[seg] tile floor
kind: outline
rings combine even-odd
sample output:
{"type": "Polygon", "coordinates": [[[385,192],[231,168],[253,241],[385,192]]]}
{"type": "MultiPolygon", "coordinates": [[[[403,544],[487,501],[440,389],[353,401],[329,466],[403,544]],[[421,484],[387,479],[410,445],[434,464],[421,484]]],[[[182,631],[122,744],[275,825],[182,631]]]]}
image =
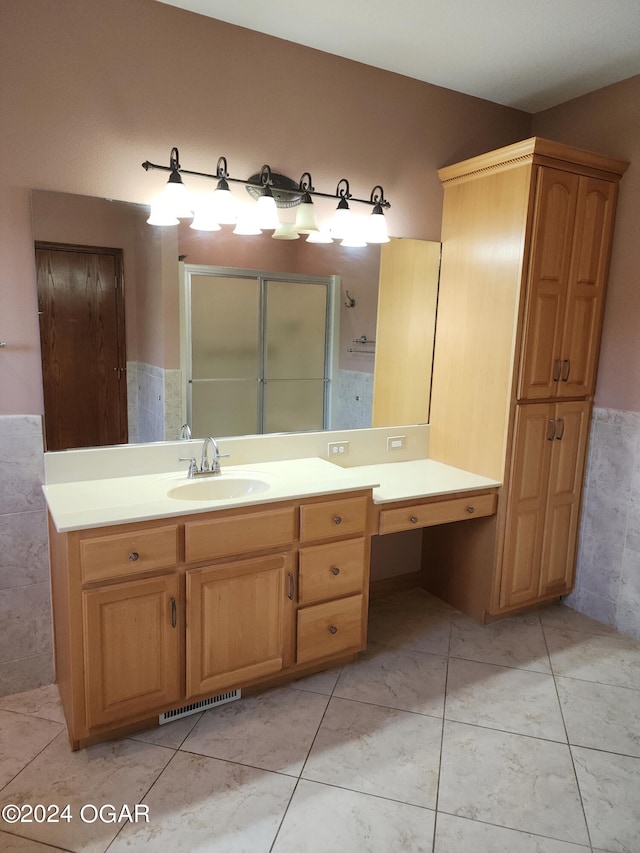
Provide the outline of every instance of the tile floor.
{"type": "Polygon", "coordinates": [[[422,591],[413,591],[372,602],[368,650],[353,664],[125,739],[71,754],[54,685],[0,700],[0,804],[69,804],[68,819],[53,823],[0,823],[0,851],[44,853],[54,850],[120,853],[124,851],[286,853],[434,853],[640,853],[640,644],[561,605],[483,628],[422,591]],[[122,804],[148,806],[149,822],[118,819],[122,804]],[[115,805],[113,822],[102,822],[92,806],[115,805]]]}

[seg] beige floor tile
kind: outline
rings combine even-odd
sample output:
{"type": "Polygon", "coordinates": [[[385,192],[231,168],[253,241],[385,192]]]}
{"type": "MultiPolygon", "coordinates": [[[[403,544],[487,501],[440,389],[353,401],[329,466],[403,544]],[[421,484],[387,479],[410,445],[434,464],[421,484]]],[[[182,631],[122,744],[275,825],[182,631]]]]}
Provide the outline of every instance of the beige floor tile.
{"type": "Polygon", "coordinates": [[[431,717],[333,697],[330,703],[302,774],[303,778],[428,808],[435,808],[441,739],[442,721],[431,717]]]}
{"type": "Polygon", "coordinates": [[[108,853],[140,852],[151,853],[194,853],[198,851],[210,853],[268,853],[294,789],[296,780],[287,776],[198,755],[177,752],[143,801],[149,806],[149,822],[125,826],[108,853]]]}
{"type": "Polygon", "coordinates": [[[566,735],[553,677],[543,673],[452,658],[449,662],[445,716],[449,720],[478,725],[510,732],[566,742],[566,735]]]}
{"type": "Polygon", "coordinates": [[[183,750],[291,775],[299,775],[321,721],[329,700],[328,696],[286,687],[270,691],[206,712],[181,747],[183,750]]]}
{"type": "Polygon", "coordinates": [[[173,749],[178,749],[193,729],[202,716],[202,712],[200,712],[147,730],[141,731],[135,734],[131,735],[131,739],[166,747],[173,749]]]}
{"type": "Polygon", "coordinates": [[[434,853],[588,853],[589,847],[543,837],[438,812],[434,853]]]}
{"type": "MultiPolygon", "coordinates": [[[[14,825],[15,833],[38,841],[84,853],[102,853],[121,827],[119,823],[85,822],[81,819],[82,806],[90,804],[98,807],[112,803],[119,810],[124,802],[131,807],[140,802],[173,754],[171,750],[130,740],[114,741],[75,752],[70,751],[66,733],[62,733],[0,792],[0,806],[8,803],[55,804],[62,809],[69,803],[71,820],[55,823],[14,825]]],[[[87,810],[84,817],[92,818],[94,812],[87,810]]],[[[45,722],[28,719],[31,724],[45,722]]]]}
{"type": "Polygon", "coordinates": [[[615,853],[637,853],[640,849],[640,759],[572,746],[577,775],[592,843],[594,847],[615,853]]]}
{"type": "Polygon", "coordinates": [[[273,853],[330,853],[335,850],[349,853],[431,853],[435,812],[430,810],[300,779],[273,849],[273,853]]]}
{"type": "Polygon", "coordinates": [[[0,698],[0,709],[1,709],[58,722],[66,723],[57,685],[52,684],[17,694],[0,698]]]}
{"type": "Polygon", "coordinates": [[[458,616],[453,619],[451,634],[450,656],[540,672],[551,673],[551,668],[541,625],[537,619],[533,622],[529,619],[510,619],[486,625],[480,625],[466,616],[458,616]]]}
{"type": "Polygon", "coordinates": [[[0,711],[0,788],[6,785],[53,740],[63,731],[63,725],[57,722],[28,717],[24,715],[6,711],[0,711]]]}
{"type": "Polygon", "coordinates": [[[341,667],[336,668],[305,677],[291,683],[291,687],[295,689],[310,691],[330,696],[334,689],[341,671],[341,667]]]}
{"type": "Polygon", "coordinates": [[[555,604],[539,610],[539,617],[543,627],[554,628],[564,630],[573,630],[586,633],[605,634],[615,633],[615,629],[563,604],[555,604]]]}
{"type": "Polygon", "coordinates": [[[443,713],[447,664],[446,657],[423,652],[392,648],[370,644],[366,652],[354,663],[344,667],[333,694],[338,697],[419,713],[442,717],[443,713]]]}
{"type": "Polygon", "coordinates": [[[640,689],[640,643],[620,634],[605,636],[546,628],[545,633],[554,674],[621,687],[640,689]]]}
{"type": "Polygon", "coordinates": [[[376,600],[371,603],[368,626],[368,638],[371,643],[443,655],[448,655],[451,620],[458,612],[451,610],[444,610],[425,605],[424,596],[418,591],[412,591],[412,598],[395,596],[376,600]]]}
{"type": "Polygon", "coordinates": [[[567,678],[556,677],[556,683],[569,738],[571,744],[623,754],[640,758],[640,691],[567,678]]]}
{"type": "Polygon", "coordinates": [[[56,847],[57,848],[28,839],[6,833],[0,831],[0,850],[4,853],[60,853],[62,848],[56,847]]]}
{"type": "Polygon", "coordinates": [[[445,721],[438,809],[445,812],[560,840],[588,845],[588,838],[568,745],[453,722],[445,721]]]}

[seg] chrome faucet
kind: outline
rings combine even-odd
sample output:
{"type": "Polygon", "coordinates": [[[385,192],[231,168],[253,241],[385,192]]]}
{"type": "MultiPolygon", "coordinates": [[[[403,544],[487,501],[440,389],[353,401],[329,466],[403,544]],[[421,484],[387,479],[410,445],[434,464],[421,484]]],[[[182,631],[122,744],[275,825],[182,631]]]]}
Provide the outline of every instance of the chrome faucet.
{"type": "Polygon", "coordinates": [[[222,458],[227,458],[229,454],[220,454],[216,441],[211,437],[206,437],[203,442],[200,468],[198,468],[197,462],[195,457],[180,457],[179,461],[189,461],[188,477],[193,478],[201,476],[221,475],[221,470],[219,460],[222,458]],[[211,446],[211,461],[209,463],[208,450],[211,446]]]}
{"type": "Polygon", "coordinates": [[[202,450],[200,473],[220,474],[220,466],[219,461],[220,455],[216,441],[210,436],[204,439],[202,450]],[[209,465],[207,451],[209,446],[211,447],[212,455],[211,465],[209,465]]]}

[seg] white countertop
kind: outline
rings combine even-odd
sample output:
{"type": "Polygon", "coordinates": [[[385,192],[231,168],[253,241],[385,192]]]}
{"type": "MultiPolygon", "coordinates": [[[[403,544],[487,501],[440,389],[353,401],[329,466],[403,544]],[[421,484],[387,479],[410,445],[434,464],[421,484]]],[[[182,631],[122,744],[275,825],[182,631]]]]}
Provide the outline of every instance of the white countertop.
{"type": "Polygon", "coordinates": [[[377,482],[379,485],[373,489],[373,502],[377,504],[462,492],[482,490],[501,486],[501,482],[428,459],[422,459],[411,461],[361,466],[357,469],[363,477],[377,482]]]}
{"type": "Polygon", "coordinates": [[[43,490],[56,529],[60,532],[83,529],[253,505],[368,488],[378,484],[366,474],[361,475],[358,469],[345,469],[319,458],[299,459],[223,467],[220,477],[201,477],[189,480],[184,468],[179,472],[164,474],[160,473],[44,485],[43,490]],[[241,496],[212,500],[173,499],[168,493],[180,486],[201,486],[206,483],[217,483],[238,478],[266,481],[268,489],[241,496]]]}
{"type": "Polygon", "coordinates": [[[223,467],[220,477],[188,479],[185,471],[149,474],[48,484],[43,489],[56,529],[62,532],[246,506],[372,488],[374,504],[497,487],[499,482],[426,459],[343,468],[321,458],[312,457],[299,459],[223,467]],[[265,484],[264,491],[255,491],[238,497],[198,500],[171,497],[168,493],[181,487],[180,495],[193,485],[199,489],[208,482],[230,481],[237,478],[257,480],[265,484]]]}

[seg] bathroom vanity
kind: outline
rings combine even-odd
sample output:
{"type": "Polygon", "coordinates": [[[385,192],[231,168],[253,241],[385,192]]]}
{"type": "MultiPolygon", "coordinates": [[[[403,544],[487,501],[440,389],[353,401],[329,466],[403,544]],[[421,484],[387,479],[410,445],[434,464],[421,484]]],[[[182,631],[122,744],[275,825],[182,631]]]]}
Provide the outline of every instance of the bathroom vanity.
{"type": "Polygon", "coordinates": [[[229,491],[234,483],[265,483],[266,489],[236,497],[205,499],[206,481],[189,481],[184,472],[109,478],[44,486],[48,502],[57,678],[73,749],[158,723],[158,715],[236,689],[258,689],[349,661],[366,646],[371,537],[434,525],[485,518],[496,513],[498,483],[425,460],[342,469],[322,459],[312,458],[223,468],[222,477],[209,480],[229,491]],[[200,493],[191,500],[188,496],[194,488],[200,493]]]}

